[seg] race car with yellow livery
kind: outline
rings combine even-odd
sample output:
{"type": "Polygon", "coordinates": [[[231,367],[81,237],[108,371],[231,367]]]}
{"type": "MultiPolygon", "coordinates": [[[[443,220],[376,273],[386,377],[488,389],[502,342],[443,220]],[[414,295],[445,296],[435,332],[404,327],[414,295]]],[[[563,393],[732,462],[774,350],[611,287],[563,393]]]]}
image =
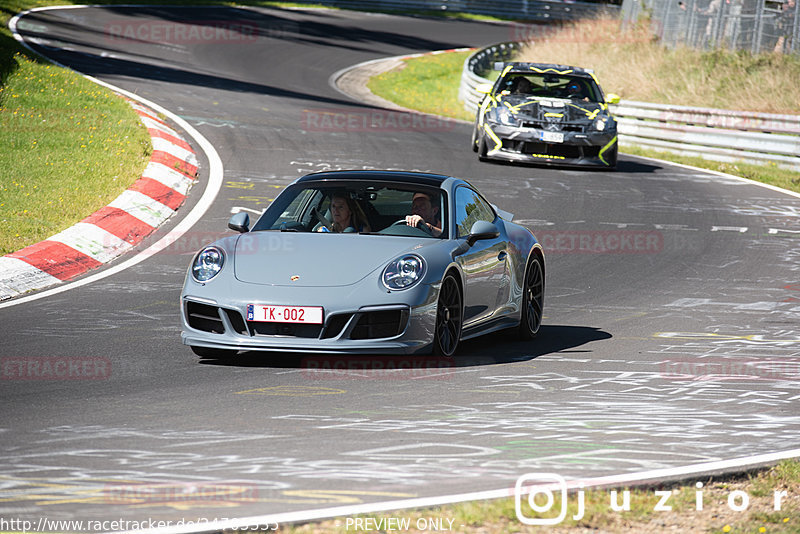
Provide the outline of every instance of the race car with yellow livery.
{"type": "Polygon", "coordinates": [[[581,68],[551,64],[514,62],[497,64],[502,70],[494,85],[482,84],[476,89],[486,94],[478,110],[471,141],[472,147],[482,161],[491,159],[551,165],[615,168],[617,161],[617,125],[608,108],[608,104],[619,103],[619,96],[611,94],[606,97],[592,72],[581,68]]]}

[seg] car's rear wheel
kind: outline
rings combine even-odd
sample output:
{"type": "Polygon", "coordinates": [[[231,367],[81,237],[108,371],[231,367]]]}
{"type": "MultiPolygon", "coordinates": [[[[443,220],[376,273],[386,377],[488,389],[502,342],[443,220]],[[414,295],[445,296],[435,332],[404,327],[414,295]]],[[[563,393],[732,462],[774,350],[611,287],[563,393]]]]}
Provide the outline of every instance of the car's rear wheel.
{"type": "Polygon", "coordinates": [[[221,359],[231,357],[237,354],[239,352],[234,350],[220,349],[211,348],[207,347],[191,346],[191,350],[198,356],[202,358],[211,359],[221,359]]]}
{"type": "Polygon", "coordinates": [[[454,355],[459,344],[462,326],[463,301],[461,289],[456,279],[452,274],[448,274],[443,281],[439,292],[434,337],[434,354],[438,356],[450,357],[454,355]]]}
{"type": "Polygon", "coordinates": [[[534,338],[538,332],[542,321],[544,289],[544,274],[540,258],[534,253],[526,269],[525,277],[523,287],[522,310],[519,328],[519,334],[522,339],[527,340],[534,338]]]}

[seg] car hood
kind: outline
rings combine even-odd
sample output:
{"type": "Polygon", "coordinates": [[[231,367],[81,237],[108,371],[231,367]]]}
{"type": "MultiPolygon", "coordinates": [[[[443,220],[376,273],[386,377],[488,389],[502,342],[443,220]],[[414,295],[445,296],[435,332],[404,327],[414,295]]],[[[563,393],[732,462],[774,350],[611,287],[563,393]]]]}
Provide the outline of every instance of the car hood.
{"type": "Polygon", "coordinates": [[[235,245],[234,276],[242,282],[265,285],[303,287],[327,287],[353,285],[377,269],[383,269],[387,263],[402,254],[434,240],[423,238],[418,239],[406,237],[348,234],[275,232],[267,231],[246,233],[240,236],[235,245]]]}
{"type": "Polygon", "coordinates": [[[520,120],[532,120],[553,123],[565,122],[572,123],[591,122],[599,115],[607,114],[605,105],[600,103],[592,102],[574,101],[562,99],[530,99],[524,96],[510,95],[503,95],[500,100],[500,105],[509,105],[518,110],[516,117],[520,120]]]}

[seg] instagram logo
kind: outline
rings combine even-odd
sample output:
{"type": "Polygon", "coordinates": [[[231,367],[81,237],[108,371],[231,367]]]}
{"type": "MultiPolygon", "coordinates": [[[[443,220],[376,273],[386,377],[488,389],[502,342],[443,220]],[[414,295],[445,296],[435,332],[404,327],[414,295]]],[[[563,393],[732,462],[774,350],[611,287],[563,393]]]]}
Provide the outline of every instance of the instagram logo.
{"type": "Polygon", "coordinates": [[[529,473],[521,476],[517,479],[514,492],[515,504],[515,510],[518,520],[522,523],[528,525],[555,525],[560,523],[566,518],[567,510],[567,482],[562,476],[551,473],[529,473]],[[558,516],[549,518],[535,518],[527,516],[523,508],[523,501],[527,501],[527,508],[538,514],[544,514],[551,511],[555,503],[554,491],[560,492],[560,510],[558,516]],[[527,499],[523,498],[527,493],[527,499]]]}

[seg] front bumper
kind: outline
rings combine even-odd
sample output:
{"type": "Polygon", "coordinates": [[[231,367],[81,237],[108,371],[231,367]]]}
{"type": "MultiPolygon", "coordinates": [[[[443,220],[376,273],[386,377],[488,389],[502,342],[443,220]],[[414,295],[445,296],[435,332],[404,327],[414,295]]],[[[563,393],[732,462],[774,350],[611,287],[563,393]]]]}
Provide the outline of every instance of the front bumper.
{"type": "Polygon", "coordinates": [[[224,299],[211,299],[206,296],[199,285],[188,281],[181,298],[182,320],[181,342],[189,346],[241,351],[268,351],[341,354],[411,354],[429,351],[432,346],[439,284],[422,284],[408,290],[395,292],[378,291],[362,298],[364,305],[353,305],[353,287],[325,288],[324,303],[320,298],[321,288],[293,288],[262,286],[250,284],[230,284],[226,290],[224,299]],[[300,325],[246,321],[248,304],[259,304],[301,306],[323,306],[323,325],[300,325]]]}
{"type": "Polygon", "coordinates": [[[607,168],[616,165],[617,135],[616,128],[607,131],[575,132],[556,132],[563,135],[563,142],[550,142],[542,140],[543,134],[551,134],[540,129],[510,126],[487,121],[483,127],[487,151],[485,157],[499,160],[557,165],[584,166],[607,168]]]}

